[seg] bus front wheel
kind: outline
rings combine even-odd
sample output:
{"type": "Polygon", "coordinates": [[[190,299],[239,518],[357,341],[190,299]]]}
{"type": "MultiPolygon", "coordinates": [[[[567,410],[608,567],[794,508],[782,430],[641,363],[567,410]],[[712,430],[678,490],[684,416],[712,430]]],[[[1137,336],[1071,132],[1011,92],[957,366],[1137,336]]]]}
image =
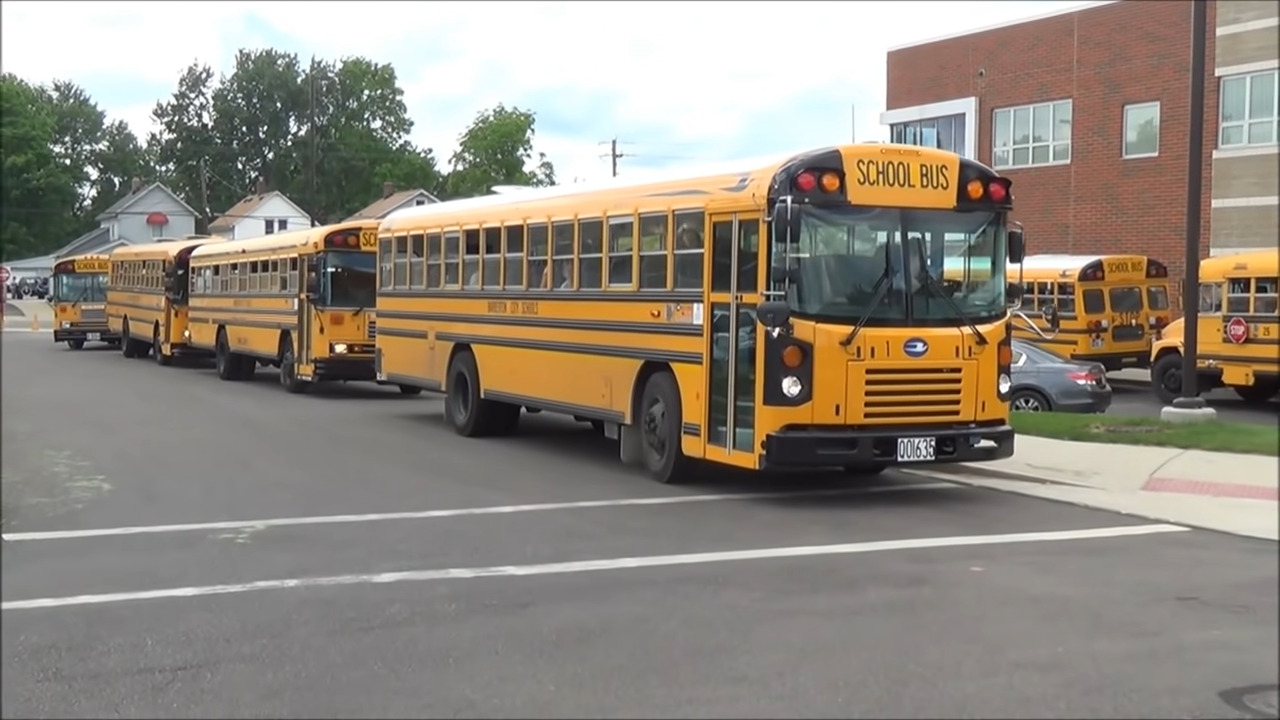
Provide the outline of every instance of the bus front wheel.
{"type": "Polygon", "coordinates": [[[67,342],[68,347],[73,350],[80,350],[84,347],[85,341],[77,339],[69,340],[67,342]]]}
{"type": "Polygon", "coordinates": [[[296,360],[293,348],[293,344],[290,336],[286,335],[281,338],[279,361],[280,383],[286,392],[295,394],[307,392],[310,388],[311,382],[298,379],[296,360]]]}
{"type": "Polygon", "coordinates": [[[158,323],[153,327],[152,350],[157,364],[164,366],[168,366],[172,365],[173,359],[173,355],[166,355],[163,351],[159,324],[158,323]]]}
{"type": "Polygon", "coordinates": [[[1158,398],[1165,404],[1170,404],[1181,395],[1183,383],[1182,372],[1182,356],[1177,353],[1169,353],[1158,358],[1150,371],[1152,387],[1158,398]]]}
{"type": "Polygon", "coordinates": [[[666,484],[679,482],[686,471],[688,462],[682,451],[682,408],[678,389],[674,376],[668,372],[658,372],[649,378],[644,389],[636,422],[639,427],[641,438],[641,456],[646,471],[657,481],[666,484]]]}
{"type": "Polygon", "coordinates": [[[1277,392],[1280,388],[1276,382],[1262,379],[1255,379],[1255,384],[1248,386],[1234,386],[1233,390],[1246,404],[1259,405],[1268,402],[1277,392]]]}
{"type": "Polygon", "coordinates": [[[121,342],[122,356],[130,359],[135,358],[137,354],[136,349],[136,344],[131,338],[129,326],[129,320],[126,316],[122,321],[123,325],[121,335],[121,342]]]}

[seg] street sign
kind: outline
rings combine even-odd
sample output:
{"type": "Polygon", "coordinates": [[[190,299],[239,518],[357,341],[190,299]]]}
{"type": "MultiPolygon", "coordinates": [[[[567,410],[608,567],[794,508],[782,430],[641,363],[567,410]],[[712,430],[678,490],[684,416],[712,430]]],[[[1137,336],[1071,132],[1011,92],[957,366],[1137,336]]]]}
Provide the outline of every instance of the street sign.
{"type": "Polygon", "coordinates": [[[1226,336],[1233,344],[1240,344],[1246,341],[1249,335],[1249,327],[1246,321],[1240,317],[1234,317],[1226,324],[1226,336]]]}

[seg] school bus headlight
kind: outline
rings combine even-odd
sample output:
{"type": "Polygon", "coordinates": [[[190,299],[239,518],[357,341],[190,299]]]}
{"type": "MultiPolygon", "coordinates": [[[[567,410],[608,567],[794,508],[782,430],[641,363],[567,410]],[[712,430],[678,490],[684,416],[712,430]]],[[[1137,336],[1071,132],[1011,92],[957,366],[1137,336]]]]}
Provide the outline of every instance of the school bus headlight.
{"type": "Polygon", "coordinates": [[[349,349],[347,343],[333,343],[332,349],[335,354],[346,354],[349,349]]]}
{"type": "Polygon", "coordinates": [[[781,391],[789,398],[795,398],[803,391],[803,385],[799,378],[792,376],[785,376],[781,382],[781,391]]]}
{"type": "Polygon", "coordinates": [[[67,329],[71,327],[72,323],[69,321],[62,321],[60,326],[64,329],[67,329]]]}
{"type": "Polygon", "coordinates": [[[966,185],[966,192],[969,199],[976,201],[982,199],[984,192],[984,186],[982,181],[978,179],[973,179],[966,185]]]}
{"type": "Polygon", "coordinates": [[[1007,374],[1002,373],[998,376],[997,387],[998,393],[1001,395],[1007,395],[1011,389],[1012,384],[1011,379],[1007,374]]]}
{"type": "Polygon", "coordinates": [[[189,329],[184,329],[182,334],[184,342],[190,340],[191,334],[189,329]]]}

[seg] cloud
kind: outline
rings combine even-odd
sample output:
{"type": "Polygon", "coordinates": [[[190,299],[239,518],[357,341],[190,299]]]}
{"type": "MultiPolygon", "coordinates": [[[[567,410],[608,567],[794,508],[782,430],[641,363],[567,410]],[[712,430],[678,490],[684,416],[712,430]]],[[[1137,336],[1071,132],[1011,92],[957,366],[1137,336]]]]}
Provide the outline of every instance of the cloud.
{"type": "Polygon", "coordinates": [[[550,155],[562,179],[605,177],[610,171],[600,141],[624,139],[621,170],[761,154],[848,141],[886,139],[878,120],[885,98],[885,53],[890,47],[1084,4],[1080,2],[766,2],[735,5],[708,2],[654,3],[491,2],[235,3],[40,3],[7,1],[0,45],[6,70],[35,81],[66,77],[79,83],[112,115],[126,119],[143,138],[150,129],[149,107],[171,91],[180,71],[196,59],[226,73],[238,48],[270,47],[331,59],[358,54],[395,65],[415,127],[413,139],[447,162],[459,135],[479,110],[502,102],[538,112],[537,149],[550,155]],[[168,87],[148,103],[121,88],[168,87]],[[101,53],[68,53],[64,48],[103,47],[103,37],[113,38],[101,53]],[[59,42],[47,43],[44,28],[57,27],[59,42]]]}

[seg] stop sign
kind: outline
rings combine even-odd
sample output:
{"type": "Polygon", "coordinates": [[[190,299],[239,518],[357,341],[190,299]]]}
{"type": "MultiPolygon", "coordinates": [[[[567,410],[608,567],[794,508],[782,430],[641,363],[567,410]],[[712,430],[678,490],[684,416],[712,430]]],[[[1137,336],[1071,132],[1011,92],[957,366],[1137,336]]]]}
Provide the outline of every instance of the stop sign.
{"type": "Polygon", "coordinates": [[[1226,324],[1226,333],[1227,337],[1232,343],[1239,344],[1243,343],[1249,337],[1249,328],[1247,323],[1242,317],[1234,317],[1226,324]]]}

